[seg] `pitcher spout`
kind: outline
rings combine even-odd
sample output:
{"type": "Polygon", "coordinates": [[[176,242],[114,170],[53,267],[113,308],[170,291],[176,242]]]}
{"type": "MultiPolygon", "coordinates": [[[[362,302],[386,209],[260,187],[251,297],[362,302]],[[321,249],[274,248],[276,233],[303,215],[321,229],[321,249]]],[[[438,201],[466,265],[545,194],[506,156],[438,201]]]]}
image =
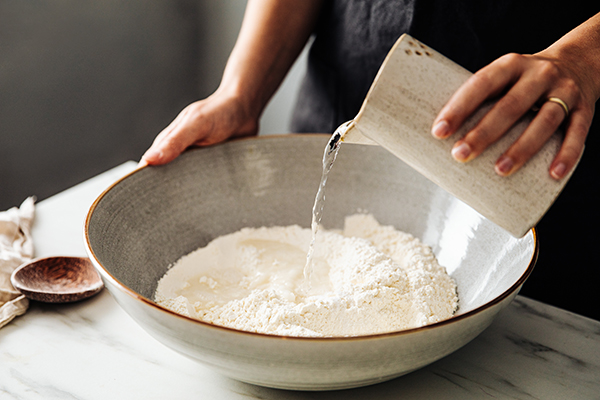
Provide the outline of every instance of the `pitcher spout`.
{"type": "Polygon", "coordinates": [[[363,135],[358,129],[355,129],[355,120],[351,120],[346,122],[339,126],[335,131],[341,135],[341,141],[345,143],[361,144],[372,145],[376,145],[377,143],[363,135]]]}

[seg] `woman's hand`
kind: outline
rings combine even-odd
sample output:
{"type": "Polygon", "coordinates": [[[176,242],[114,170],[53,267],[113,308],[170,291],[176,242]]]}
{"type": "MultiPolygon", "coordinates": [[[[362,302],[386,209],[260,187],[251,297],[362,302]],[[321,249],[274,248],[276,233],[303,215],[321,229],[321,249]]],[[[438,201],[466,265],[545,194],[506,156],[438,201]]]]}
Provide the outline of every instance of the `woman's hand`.
{"type": "Polygon", "coordinates": [[[561,179],[574,167],[583,151],[585,140],[594,115],[595,102],[600,95],[600,62],[598,38],[599,14],[567,35],[547,49],[534,55],[508,54],[496,60],[476,73],[462,85],[440,112],[433,123],[432,132],[435,137],[445,139],[455,133],[464,121],[487,99],[500,98],[478,124],[453,146],[452,155],[457,161],[464,162],[472,160],[503,135],[519,119],[532,108],[539,108],[536,115],[523,133],[503,154],[496,162],[495,169],[499,175],[507,176],[516,171],[539,150],[562,123],[565,127],[565,137],[560,150],[550,166],[550,174],[555,179],[561,179]],[[590,29],[594,36],[590,39],[590,29]]]}
{"type": "Polygon", "coordinates": [[[140,165],[158,165],[167,163],[173,160],[187,148],[191,146],[206,146],[221,142],[233,137],[257,134],[258,128],[258,114],[244,108],[244,103],[239,96],[232,95],[218,91],[206,99],[189,104],[155,139],[152,145],[141,158],[140,165]]]}

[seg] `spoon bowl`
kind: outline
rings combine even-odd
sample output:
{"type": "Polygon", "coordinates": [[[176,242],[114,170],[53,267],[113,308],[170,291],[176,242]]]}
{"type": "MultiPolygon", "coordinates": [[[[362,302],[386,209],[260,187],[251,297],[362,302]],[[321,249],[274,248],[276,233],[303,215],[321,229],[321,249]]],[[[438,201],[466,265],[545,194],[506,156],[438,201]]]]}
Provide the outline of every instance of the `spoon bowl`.
{"type": "Polygon", "coordinates": [[[71,257],[58,256],[37,259],[22,265],[11,274],[11,284],[29,299],[49,303],[63,303],[79,301],[90,297],[101,291],[104,285],[98,273],[88,258],[84,257],[71,257]]]}

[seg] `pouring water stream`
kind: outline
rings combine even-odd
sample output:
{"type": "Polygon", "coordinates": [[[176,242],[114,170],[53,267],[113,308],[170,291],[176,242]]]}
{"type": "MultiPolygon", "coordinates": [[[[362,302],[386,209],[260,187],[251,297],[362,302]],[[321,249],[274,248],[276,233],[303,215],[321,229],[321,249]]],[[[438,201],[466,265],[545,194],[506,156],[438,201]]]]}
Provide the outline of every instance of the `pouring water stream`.
{"type": "Polygon", "coordinates": [[[311,279],[313,271],[313,261],[316,238],[320,227],[325,201],[325,187],[329,173],[332,168],[339,151],[344,134],[353,126],[354,121],[348,121],[337,128],[331,137],[325,148],[323,158],[323,167],[321,181],[315,199],[312,212],[312,219],[311,223],[312,235],[308,250],[306,264],[303,272],[306,285],[309,292],[311,288],[311,279]]]}

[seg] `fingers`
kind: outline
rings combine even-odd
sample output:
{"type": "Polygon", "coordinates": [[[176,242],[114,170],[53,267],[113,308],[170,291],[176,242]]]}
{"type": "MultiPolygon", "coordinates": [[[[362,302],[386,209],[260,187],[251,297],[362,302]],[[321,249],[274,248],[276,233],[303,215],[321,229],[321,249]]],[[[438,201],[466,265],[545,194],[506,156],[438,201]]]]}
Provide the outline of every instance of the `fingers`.
{"type": "Polygon", "coordinates": [[[507,176],[515,172],[540,150],[547,141],[558,128],[564,120],[566,116],[562,108],[551,102],[546,102],[541,107],[537,114],[523,133],[504,153],[497,161],[495,165],[495,172],[502,176],[507,176]]]}
{"type": "Polygon", "coordinates": [[[564,140],[560,150],[550,166],[550,175],[555,179],[560,180],[570,171],[574,168],[583,152],[586,138],[593,118],[593,113],[589,114],[584,111],[573,111],[570,115],[564,140]]]}
{"type": "Polygon", "coordinates": [[[176,158],[190,146],[206,146],[222,142],[233,136],[238,136],[254,134],[258,131],[258,116],[249,115],[240,105],[236,98],[217,94],[203,100],[190,104],[157,136],[151,146],[142,157],[139,165],[157,165],[169,163],[176,158]]]}
{"type": "Polygon", "coordinates": [[[540,57],[511,54],[501,58],[474,74],[452,97],[439,113],[432,126],[432,133],[436,138],[445,139],[455,133],[460,127],[487,99],[503,94],[489,112],[462,138],[454,144],[451,155],[459,162],[467,162],[477,157],[487,148],[499,139],[526,113],[542,99],[543,103],[529,125],[521,135],[502,155],[495,163],[495,172],[502,176],[507,176],[517,171],[532,157],[539,151],[561,124],[568,124],[564,141],[561,149],[549,169],[551,176],[555,179],[561,179],[575,166],[583,150],[584,144],[593,116],[593,104],[582,100],[581,90],[568,75],[568,71],[561,70],[556,63],[540,57]]]}
{"type": "Polygon", "coordinates": [[[471,160],[479,155],[488,147],[506,133],[535,103],[542,93],[536,87],[530,80],[521,80],[514,86],[494,106],[471,131],[466,134],[466,136],[456,143],[452,151],[453,156],[457,161],[466,162],[471,160]]]}
{"type": "Polygon", "coordinates": [[[502,91],[502,89],[513,82],[521,73],[521,69],[516,56],[511,54],[503,57],[483,68],[469,78],[455,93],[448,102],[442,109],[434,121],[432,131],[433,136],[439,139],[444,139],[454,134],[470,115],[474,113],[484,101],[495,96],[502,91]]]}
{"type": "MultiPolygon", "coordinates": [[[[549,174],[554,179],[559,180],[565,177],[576,165],[583,152],[587,135],[593,119],[593,112],[586,109],[576,109],[567,114],[563,106],[551,101],[546,101],[541,107],[536,116],[521,136],[496,162],[495,171],[502,176],[507,176],[515,172],[537,153],[551,136],[561,125],[565,125],[565,135],[560,149],[549,168],[549,174]]],[[[570,104],[564,100],[565,104],[570,104]]]]}
{"type": "Polygon", "coordinates": [[[142,157],[142,161],[148,165],[158,165],[165,164],[172,161],[188,147],[194,143],[195,137],[190,133],[189,122],[189,110],[186,108],[177,116],[175,120],[160,133],[155,139],[151,147],[145,153],[142,157]]]}

